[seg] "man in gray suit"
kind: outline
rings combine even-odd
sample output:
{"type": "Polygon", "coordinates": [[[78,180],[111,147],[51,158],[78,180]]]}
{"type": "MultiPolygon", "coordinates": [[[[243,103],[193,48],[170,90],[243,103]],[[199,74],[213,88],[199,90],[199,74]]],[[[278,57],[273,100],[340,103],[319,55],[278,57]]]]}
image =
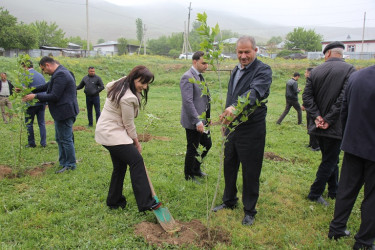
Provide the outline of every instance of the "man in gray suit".
{"type": "Polygon", "coordinates": [[[187,147],[184,171],[186,180],[192,180],[197,182],[196,177],[203,177],[208,175],[200,170],[201,162],[195,157],[199,156],[197,149],[200,143],[205,148],[201,156],[202,161],[207,154],[212,145],[209,131],[204,128],[209,124],[210,112],[210,98],[208,94],[202,94],[202,88],[199,84],[190,82],[189,79],[193,78],[198,81],[204,82],[204,79],[202,75],[206,70],[208,65],[204,58],[204,52],[198,51],[193,54],[192,61],[192,67],[186,72],[185,72],[180,81],[180,86],[182,98],[181,125],[186,129],[187,147]],[[205,116],[201,117],[205,111],[205,116]]]}

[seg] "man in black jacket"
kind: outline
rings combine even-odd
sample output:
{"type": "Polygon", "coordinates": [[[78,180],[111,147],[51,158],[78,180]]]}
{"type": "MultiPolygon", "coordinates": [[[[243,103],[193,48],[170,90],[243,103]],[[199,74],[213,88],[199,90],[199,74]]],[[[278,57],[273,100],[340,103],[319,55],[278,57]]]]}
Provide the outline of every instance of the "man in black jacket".
{"type": "Polygon", "coordinates": [[[48,102],[50,112],[55,124],[55,135],[59,150],[59,162],[62,169],[56,172],[61,173],[67,170],[74,170],[76,167],[75,149],[73,139],[73,125],[79,112],[76,91],[75,81],[72,74],[64,67],[52,58],[45,56],[40,60],[39,64],[42,71],[47,74],[51,75],[50,81],[46,84],[36,87],[32,92],[38,94],[32,94],[26,95],[23,99],[23,101],[30,101],[35,98],[42,102],[48,102]]]}
{"type": "Polygon", "coordinates": [[[341,119],[344,131],[341,149],[345,152],[343,160],[342,168],[335,206],[334,217],[330,225],[328,237],[336,239],[349,235],[346,226],[351,212],[358,195],[364,184],[364,196],[361,208],[361,224],[358,232],[355,236],[355,243],[352,249],[375,249],[374,243],[375,237],[375,215],[374,211],[375,205],[375,156],[374,152],[375,144],[375,133],[374,129],[375,119],[374,113],[375,99],[375,66],[372,66],[356,72],[351,75],[344,95],[341,113],[341,119]]]}
{"type": "Polygon", "coordinates": [[[104,88],[103,82],[102,81],[100,77],[95,74],[95,68],[91,66],[88,69],[88,75],[85,76],[77,87],[77,90],[81,89],[85,86],[84,92],[86,95],[86,106],[88,119],[89,123],[88,126],[91,127],[93,126],[93,114],[92,110],[94,105],[96,116],[96,120],[97,122],[100,116],[100,98],[99,94],[104,88]]]}
{"type": "MultiPolygon", "coordinates": [[[[0,74],[1,78],[0,85],[0,106],[4,123],[8,123],[8,121],[6,119],[5,107],[9,107],[7,108],[10,109],[12,108],[12,104],[9,99],[9,96],[12,95],[14,86],[12,84],[8,79],[7,81],[7,74],[4,72],[0,74]]],[[[12,119],[12,114],[9,114],[9,121],[13,120],[12,119]]]]}
{"type": "MultiPolygon", "coordinates": [[[[242,164],[243,190],[242,200],[243,202],[245,216],[241,224],[249,226],[253,224],[257,212],[255,207],[259,196],[259,181],[263,160],[266,131],[266,120],[267,108],[264,102],[252,113],[248,116],[248,120],[235,127],[233,132],[226,130],[227,140],[225,144],[224,174],[225,182],[225,186],[222,204],[217,206],[213,209],[214,212],[228,208],[234,208],[237,204],[237,188],[236,184],[240,163],[242,164]]],[[[238,100],[241,97],[248,97],[250,104],[244,109],[248,110],[269,96],[272,79],[272,71],[270,67],[256,58],[257,49],[254,37],[244,36],[238,39],[236,50],[239,64],[233,69],[228,86],[226,109],[220,117],[222,123],[231,126],[232,121],[231,116],[236,120],[241,119],[241,114],[235,117],[238,100]]]]}
{"type": "Polygon", "coordinates": [[[346,62],[342,59],[344,46],[341,42],[334,42],[327,45],[323,52],[325,55],[325,62],[312,70],[310,76],[307,80],[306,86],[303,95],[303,105],[308,113],[312,118],[308,126],[308,132],[317,136],[322,156],[322,160],[317,172],[315,181],[311,186],[308,199],[327,206],[329,204],[321,197],[328,182],[328,196],[335,200],[338,183],[338,177],[339,171],[338,166],[342,133],[340,118],[340,111],[345,88],[350,74],[355,71],[354,67],[346,62]]]}
{"type": "Polygon", "coordinates": [[[297,111],[298,117],[298,124],[302,124],[302,112],[301,107],[298,101],[298,93],[302,90],[298,88],[298,82],[297,82],[301,75],[297,72],[295,72],[290,80],[287,81],[286,86],[286,106],[284,111],[276,123],[280,125],[282,121],[289,112],[291,107],[292,107],[297,111]]]}

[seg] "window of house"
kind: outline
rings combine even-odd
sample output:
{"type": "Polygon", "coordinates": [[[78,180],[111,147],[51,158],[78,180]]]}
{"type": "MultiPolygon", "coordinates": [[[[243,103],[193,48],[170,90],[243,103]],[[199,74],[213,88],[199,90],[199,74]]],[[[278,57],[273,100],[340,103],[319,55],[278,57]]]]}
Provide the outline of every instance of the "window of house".
{"type": "Polygon", "coordinates": [[[348,45],[347,47],[347,51],[350,52],[355,52],[355,45],[348,45]]]}

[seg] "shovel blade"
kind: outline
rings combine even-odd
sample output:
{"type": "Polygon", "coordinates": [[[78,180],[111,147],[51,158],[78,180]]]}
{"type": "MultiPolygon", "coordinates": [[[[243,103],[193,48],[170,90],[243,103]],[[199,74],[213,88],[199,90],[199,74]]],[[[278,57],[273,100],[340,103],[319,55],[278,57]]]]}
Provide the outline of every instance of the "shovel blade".
{"type": "Polygon", "coordinates": [[[180,229],[180,228],[172,216],[167,208],[165,208],[161,207],[153,211],[158,221],[161,226],[165,231],[170,233],[179,231],[180,229]]]}

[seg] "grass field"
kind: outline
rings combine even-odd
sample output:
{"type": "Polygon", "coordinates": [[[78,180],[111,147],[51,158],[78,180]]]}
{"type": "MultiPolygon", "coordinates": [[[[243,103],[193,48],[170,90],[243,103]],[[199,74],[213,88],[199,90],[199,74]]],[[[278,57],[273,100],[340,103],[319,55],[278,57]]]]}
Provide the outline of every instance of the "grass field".
{"type": "MultiPolygon", "coordinates": [[[[109,210],[105,203],[112,167],[109,153],[94,141],[94,129],[85,127],[87,123],[84,92],[78,91],[80,111],[75,124],[75,143],[78,162],[76,170],[58,175],[54,173],[57,169],[58,148],[54,141],[54,124],[47,124],[47,147],[25,148],[22,155],[21,173],[47,163],[56,163],[40,175],[32,176],[25,174],[18,178],[4,178],[0,180],[0,249],[71,249],[78,248],[101,249],[138,249],[153,248],[142,238],[134,235],[134,225],[144,221],[156,222],[155,215],[138,213],[127,172],[123,189],[129,203],[125,210],[109,210]]],[[[296,112],[292,109],[280,126],[275,124],[285,105],[285,82],[295,70],[303,74],[305,67],[318,65],[322,62],[274,60],[267,60],[273,69],[273,81],[268,104],[266,153],[279,158],[265,157],[262,169],[259,200],[257,206],[258,212],[254,226],[245,227],[240,224],[243,217],[242,203],[236,210],[221,211],[213,215],[211,223],[213,227],[219,226],[230,234],[231,245],[216,244],[216,249],[350,249],[354,243],[353,236],[337,241],[330,241],[327,237],[329,223],[333,216],[334,202],[330,200],[330,206],[324,208],[305,199],[321,158],[320,153],[311,151],[304,146],[308,143],[305,118],[303,125],[297,125],[296,112]]],[[[178,83],[182,73],[190,67],[189,62],[158,57],[127,57],[76,59],[59,58],[60,62],[75,73],[78,83],[87,72],[87,66],[96,66],[96,72],[106,82],[121,77],[137,64],[145,64],[156,74],[156,80],[150,90],[148,104],[136,120],[137,132],[166,137],[171,140],[153,140],[143,143],[143,156],[158,196],[177,220],[186,222],[195,219],[206,222],[207,203],[211,203],[219,171],[219,126],[212,127],[213,146],[206,159],[204,170],[210,177],[200,185],[184,180],[183,169],[186,143],[185,132],[179,123],[181,100],[178,83]],[[149,126],[147,114],[151,114],[159,118],[149,126]]],[[[18,126],[15,118],[12,124],[0,124],[0,166],[16,166],[18,126]]],[[[359,229],[362,192],[349,219],[348,228],[353,234],[359,229]]],[[[215,100],[220,99],[220,90],[214,72],[207,72],[205,76],[215,100]]],[[[0,71],[7,71],[11,81],[14,76],[15,59],[0,58],[0,71]]],[[[374,61],[349,61],[359,69],[374,64],[374,61]]],[[[221,110],[220,104],[216,101],[213,105],[213,117],[218,117],[221,110]]],[[[221,78],[225,87],[229,77],[229,72],[221,72],[221,78]]],[[[237,61],[226,61],[222,68],[231,69],[237,61]]],[[[220,204],[223,188],[222,179],[216,204],[220,204]]],[[[238,189],[242,191],[242,178],[238,178],[238,189]]],[[[302,76],[298,83],[303,89],[305,80],[302,76]]],[[[102,91],[101,102],[103,107],[106,94],[102,91]]],[[[52,121],[51,115],[46,111],[46,121],[52,121]]],[[[27,144],[25,131],[22,146],[27,144]]],[[[36,140],[39,140],[36,123],[36,140]]],[[[195,246],[184,246],[189,249],[195,246]]],[[[165,246],[171,248],[178,248],[174,246],[165,246]]]]}

